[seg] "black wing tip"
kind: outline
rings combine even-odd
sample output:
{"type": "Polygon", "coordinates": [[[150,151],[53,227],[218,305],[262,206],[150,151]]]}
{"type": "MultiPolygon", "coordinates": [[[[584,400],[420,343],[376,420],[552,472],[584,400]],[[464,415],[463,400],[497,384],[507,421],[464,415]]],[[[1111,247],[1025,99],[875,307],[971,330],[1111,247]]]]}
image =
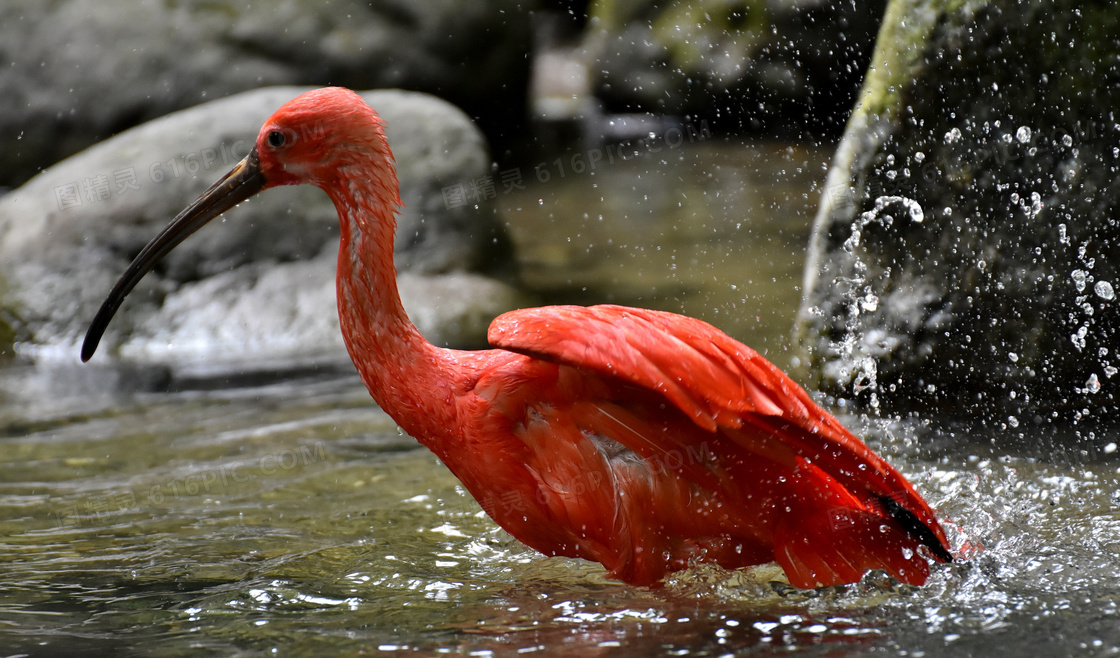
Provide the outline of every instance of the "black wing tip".
{"type": "Polygon", "coordinates": [[[882,496],[879,500],[888,513],[897,521],[908,534],[930,550],[935,558],[940,562],[949,563],[953,562],[954,558],[930,527],[923,522],[913,513],[892,497],[882,496]]]}

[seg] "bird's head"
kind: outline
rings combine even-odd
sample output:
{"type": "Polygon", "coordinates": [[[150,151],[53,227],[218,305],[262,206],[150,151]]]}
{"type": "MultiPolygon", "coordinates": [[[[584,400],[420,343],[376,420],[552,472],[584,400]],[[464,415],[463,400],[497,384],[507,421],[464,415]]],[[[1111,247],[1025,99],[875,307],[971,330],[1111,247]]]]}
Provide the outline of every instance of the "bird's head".
{"type": "Polygon", "coordinates": [[[309,91],[286,103],[265,122],[249,154],[181,213],[137,255],[108,295],[87,331],[81,354],[83,362],[91,358],[108,324],[128,293],[164,256],[191,234],[227,210],[265,189],[282,185],[313,184],[332,194],[349,187],[347,179],[361,179],[376,198],[367,201],[395,207],[401,205],[393,158],[385,137],[381,119],[355,92],[343,88],[329,87],[309,91]]]}
{"type": "Polygon", "coordinates": [[[327,87],[306,92],[282,106],[262,126],[254,146],[257,159],[256,165],[265,180],[264,187],[309,183],[328,190],[338,185],[340,177],[359,175],[366,179],[384,178],[396,188],[396,178],[392,155],[386,140],[381,119],[355,92],[340,87],[327,87]]]}

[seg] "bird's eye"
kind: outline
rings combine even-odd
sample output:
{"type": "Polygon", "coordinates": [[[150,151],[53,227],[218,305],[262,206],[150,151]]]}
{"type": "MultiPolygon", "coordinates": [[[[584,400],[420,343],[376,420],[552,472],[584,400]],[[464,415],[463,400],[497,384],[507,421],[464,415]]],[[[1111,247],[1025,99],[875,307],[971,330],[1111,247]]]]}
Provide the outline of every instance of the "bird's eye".
{"type": "Polygon", "coordinates": [[[284,133],[278,130],[269,132],[266,139],[269,146],[274,147],[279,147],[285,145],[286,139],[284,133]]]}

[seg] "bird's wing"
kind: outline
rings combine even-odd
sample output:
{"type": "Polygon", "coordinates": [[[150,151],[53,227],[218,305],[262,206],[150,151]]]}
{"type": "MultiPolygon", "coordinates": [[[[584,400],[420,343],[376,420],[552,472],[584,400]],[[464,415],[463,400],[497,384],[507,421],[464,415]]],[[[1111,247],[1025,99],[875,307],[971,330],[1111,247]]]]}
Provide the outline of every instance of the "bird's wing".
{"type": "MultiPolygon", "coordinates": [[[[915,540],[930,547],[939,560],[949,561],[948,543],[933,512],[902,475],[809,398],[807,393],[774,365],[754,351],[703,321],[671,313],[609,305],[593,306],[553,306],[515,311],[499,316],[490,326],[488,337],[492,346],[610,376],[661,394],[702,429],[727,435],[747,449],[802,473],[811,462],[814,474],[823,473],[860,498],[863,510],[897,520],[915,540]]],[[[686,432],[679,437],[664,436],[656,440],[690,440],[686,432]]],[[[661,450],[681,448],[673,444],[661,450]]]]}
{"type": "MultiPolygon", "coordinates": [[[[822,410],[789,377],[756,352],[701,320],[665,312],[609,305],[591,306],[553,306],[514,311],[496,318],[489,328],[489,341],[493,346],[547,360],[591,370],[661,393],[702,428],[712,432],[721,427],[741,428],[746,414],[777,418],[823,435],[843,445],[854,439],[833,417],[822,410]]],[[[859,441],[850,448],[867,450],[859,441]]]]}

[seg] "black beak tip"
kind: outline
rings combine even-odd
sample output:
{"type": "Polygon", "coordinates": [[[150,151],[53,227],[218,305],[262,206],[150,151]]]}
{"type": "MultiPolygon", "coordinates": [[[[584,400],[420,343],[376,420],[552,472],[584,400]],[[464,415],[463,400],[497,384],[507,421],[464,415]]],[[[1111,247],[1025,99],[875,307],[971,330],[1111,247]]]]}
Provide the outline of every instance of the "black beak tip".
{"type": "MultiPolygon", "coordinates": [[[[105,329],[115,310],[115,307],[106,315],[106,308],[108,302],[105,303],[87,329],[82,345],[80,355],[81,360],[84,364],[89,361],[95,353],[102,337],[103,337],[105,329]]],[[[110,299],[115,299],[111,294],[110,299]]]]}
{"type": "Polygon", "coordinates": [[[101,336],[99,331],[95,336],[91,326],[91,330],[86,335],[81,350],[80,357],[82,362],[85,363],[89,361],[93,356],[98,346],[101,336]]]}

